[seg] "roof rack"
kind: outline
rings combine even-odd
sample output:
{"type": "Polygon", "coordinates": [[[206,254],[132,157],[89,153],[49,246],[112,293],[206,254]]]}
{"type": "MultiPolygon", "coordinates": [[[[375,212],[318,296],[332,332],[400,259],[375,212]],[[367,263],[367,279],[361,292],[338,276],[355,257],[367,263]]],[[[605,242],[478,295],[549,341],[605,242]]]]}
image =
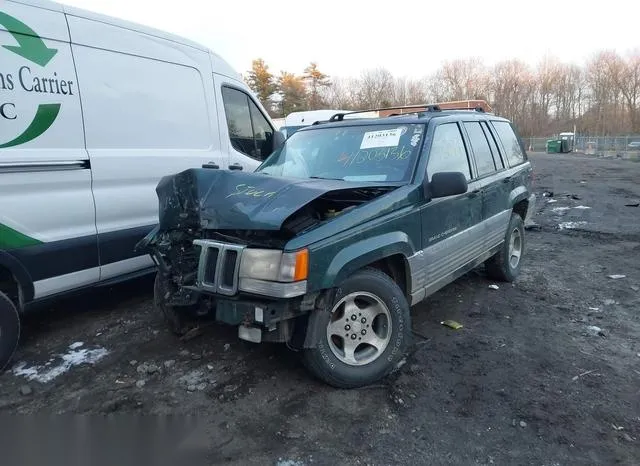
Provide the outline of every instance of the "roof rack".
{"type": "MultiPolygon", "coordinates": [[[[349,112],[339,113],[333,115],[328,122],[343,121],[345,115],[349,115],[372,112],[377,112],[393,110],[400,110],[416,108],[420,108],[419,112],[428,111],[439,111],[438,105],[428,104],[422,104],[418,105],[401,106],[391,107],[381,107],[349,112]]],[[[414,112],[404,112],[400,114],[418,113],[418,111],[414,112]]]]}
{"type": "Polygon", "coordinates": [[[428,112],[437,112],[449,110],[470,110],[482,113],[490,113],[492,109],[485,100],[477,99],[476,100],[448,101],[430,104],[421,104],[404,106],[375,108],[371,109],[341,113],[337,113],[330,118],[328,122],[343,121],[345,116],[362,113],[377,112],[379,118],[383,117],[396,116],[410,114],[418,114],[428,112]],[[390,113],[382,115],[379,114],[394,110],[401,110],[399,113],[390,113]],[[402,111],[412,109],[416,110],[406,112],[402,111]]]}

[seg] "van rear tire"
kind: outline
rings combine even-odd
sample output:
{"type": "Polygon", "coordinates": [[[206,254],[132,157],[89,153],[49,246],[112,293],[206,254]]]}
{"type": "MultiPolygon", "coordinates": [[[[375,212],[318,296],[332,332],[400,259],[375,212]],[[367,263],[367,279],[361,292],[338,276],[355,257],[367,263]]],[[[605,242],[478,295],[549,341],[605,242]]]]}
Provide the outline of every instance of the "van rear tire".
{"type": "Polygon", "coordinates": [[[2,372],[10,362],[18,346],[20,335],[20,316],[14,304],[4,293],[0,292],[0,372],[2,372]]]}

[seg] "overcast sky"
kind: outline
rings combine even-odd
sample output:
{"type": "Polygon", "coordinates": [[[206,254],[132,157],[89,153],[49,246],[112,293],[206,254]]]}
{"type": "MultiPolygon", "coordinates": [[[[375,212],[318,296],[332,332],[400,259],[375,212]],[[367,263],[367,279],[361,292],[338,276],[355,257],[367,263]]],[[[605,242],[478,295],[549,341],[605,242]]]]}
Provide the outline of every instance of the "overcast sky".
{"type": "Polygon", "coordinates": [[[504,0],[475,1],[463,0],[434,1],[418,0],[381,1],[351,0],[318,0],[314,1],[274,0],[269,1],[239,0],[232,1],[199,0],[162,1],[156,0],[59,0],[63,3],[148,25],[190,38],[216,51],[240,72],[246,73],[253,58],[263,58],[274,73],[284,70],[300,73],[310,61],[317,61],[321,70],[333,76],[357,76],[363,68],[385,66],[395,75],[421,77],[435,70],[444,60],[476,56],[491,64],[502,59],[516,57],[533,64],[547,53],[564,60],[581,64],[597,50],[610,47],[623,54],[640,46],[640,0],[609,0],[605,2],[565,0],[510,1],[504,0]],[[451,25],[457,17],[458,26],[451,25]]]}

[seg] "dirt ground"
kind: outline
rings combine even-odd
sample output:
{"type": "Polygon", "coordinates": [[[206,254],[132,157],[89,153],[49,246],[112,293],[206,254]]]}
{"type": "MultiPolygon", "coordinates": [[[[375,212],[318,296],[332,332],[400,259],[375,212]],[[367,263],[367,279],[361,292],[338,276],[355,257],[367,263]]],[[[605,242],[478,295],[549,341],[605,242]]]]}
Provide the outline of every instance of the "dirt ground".
{"type": "Polygon", "coordinates": [[[197,415],[199,426],[191,438],[194,448],[206,452],[208,464],[270,464],[286,466],[350,464],[483,464],[514,465],[639,464],[640,458],[640,205],[640,163],[578,155],[529,154],[535,169],[535,190],[539,197],[534,227],[527,231],[527,249],[523,271],[517,282],[492,289],[481,268],[466,275],[413,309],[414,344],[404,364],[381,384],[358,390],[336,390],[312,379],[302,367],[294,353],[279,345],[257,345],[239,341],[233,328],[214,326],[185,343],[170,335],[152,308],[152,280],[144,279],[54,302],[28,318],[14,367],[0,376],[0,413],[103,413],[197,415]],[[464,324],[458,331],[440,325],[447,318],[464,324]]]}

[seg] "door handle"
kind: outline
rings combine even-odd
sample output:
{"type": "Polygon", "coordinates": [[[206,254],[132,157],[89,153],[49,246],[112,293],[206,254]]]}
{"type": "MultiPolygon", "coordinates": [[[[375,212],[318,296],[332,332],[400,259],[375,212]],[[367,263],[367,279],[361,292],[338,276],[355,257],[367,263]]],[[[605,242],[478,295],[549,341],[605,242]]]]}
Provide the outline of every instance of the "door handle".
{"type": "Polygon", "coordinates": [[[243,166],[238,163],[235,163],[230,165],[227,167],[231,170],[243,170],[243,166]]]}
{"type": "Polygon", "coordinates": [[[216,169],[218,169],[220,168],[219,165],[213,162],[209,162],[204,164],[203,163],[202,168],[216,169]]]}
{"type": "Polygon", "coordinates": [[[473,198],[477,197],[480,192],[479,188],[468,193],[467,196],[469,198],[473,198]]]}

